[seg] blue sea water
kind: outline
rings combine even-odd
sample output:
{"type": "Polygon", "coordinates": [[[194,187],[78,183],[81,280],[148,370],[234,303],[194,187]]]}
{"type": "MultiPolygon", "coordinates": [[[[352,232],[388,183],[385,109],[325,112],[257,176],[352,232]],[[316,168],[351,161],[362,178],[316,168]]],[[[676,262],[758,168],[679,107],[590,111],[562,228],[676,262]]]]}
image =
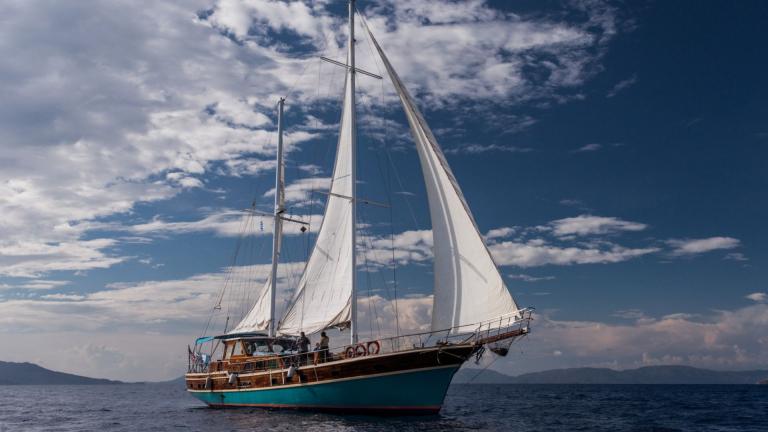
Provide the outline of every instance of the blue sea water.
{"type": "Polygon", "coordinates": [[[75,386],[0,386],[0,432],[31,431],[268,431],[434,431],[452,430],[495,431],[728,431],[768,431],[768,386],[739,386],[665,385],[643,386],[619,385],[455,385],[450,388],[443,410],[439,415],[424,417],[372,417],[242,408],[221,410],[209,409],[185,393],[179,384],[146,384],[142,385],[75,386]]]}

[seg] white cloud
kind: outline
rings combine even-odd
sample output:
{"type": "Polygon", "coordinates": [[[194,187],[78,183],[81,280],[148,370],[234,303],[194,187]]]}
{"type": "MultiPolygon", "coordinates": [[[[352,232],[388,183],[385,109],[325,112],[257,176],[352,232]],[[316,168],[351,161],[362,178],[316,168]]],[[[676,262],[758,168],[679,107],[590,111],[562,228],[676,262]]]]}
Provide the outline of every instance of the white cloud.
{"type": "Polygon", "coordinates": [[[24,290],[52,290],[71,283],[70,281],[60,280],[51,280],[36,279],[26,282],[22,283],[13,285],[5,284],[0,285],[0,290],[7,290],[11,289],[24,290]]]}
{"type": "Polygon", "coordinates": [[[516,229],[512,227],[502,227],[500,228],[492,229],[487,232],[485,237],[487,241],[492,241],[496,239],[509,237],[516,232],[516,229]]]}
{"type": "Polygon", "coordinates": [[[184,174],[180,172],[174,172],[166,174],[166,179],[177,184],[183,188],[200,188],[204,186],[202,181],[197,178],[190,176],[184,174]]]}
{"type": "Polygon", "coordinates": [[[760,303],[767,302],[768,300],[768,295],[764,292],[755,292],[744,297],[746,298],[753,301],[760,303]]]}
{"type": "Polygon", "coordinates": [[[85,296],[77,294],[68,294],[57,293],[53,294],[49,294],[40,296],[41,299],[48,300],[65,300],[74,301],[81,300],[85,299],[85,296]]]}
{"type": "Polygon", "coordinates": [[[0,276],[6,276],[35,278],[53,271],[79,271],[106,268],[124,261],[127,257],[114,256],[104,251],[117,244],[114,239],[95,239],[83,241],[62,242],[51,244],[30,241],[8,242],[0,243],[0,276]]]}
{"type": "Polygon", "coordinates": [[[684,314],[672,314],[659,318],[651,318],[637,310],[623,311],[622,316],[633,320],[629,324],[612,324],[596,321],[577,321],[557,320],[547,313],[537,314],[533,332],[526,344],[526,357],[515,363],[519,374],[521,366],[530,370],[540,370],[549,368],[587,366],[605,367],[605,362],[610,361],[613,368],[629,368],[655,364],[683,364],[700,367],[719,369],[733,369],[762,368],[768,360],[768,304],[757,304],[743,308],[727,311],[713,311],[703,316],[684,314]],[[553,360],[551,354],[556,349],[568,354],[553,360]]]}
{"type": "MultiPolygon", "coordinates": [[[[219,212],[211,214],[199,220],[193,221],[181,221],[177,222],[165,221],[157,217],[148,222],[124,227],[115,227],[118,229],[125,229],[137,234],[153,234],[172,233],[181,234],[199,232],[213,232],[221,236],[236,237],[244,233],[246,221],[260,221],[271,226],[272,218],[258,215],[250,217],[243,211],[224,210],[219,212]]],[[[262,233],[262,231],[251,231],[248,233],[262,233]]],[[[271,228],[268,232],[266,229],[263,233],[271,233],[271,228]]]]}
{"type": "MultiPolygon", "coordinates": [[[[203,323],[208,317],[222,289],[226,287],[223,314],[230,314],[235,321],[243,316],[260,291],[271,268],[270,263],[229,268],[217,273],[204,273],[177,280],[164,280],[108,284],[104,290],[74,295],[62,293],[49,294],[39,299],[16,299],[0,302],[0,332],[42,332],[51,330],[51,323],[55,322],[57,331],[114,331],[118,329],[171,332],[188,331],[185,325],[203,323]]],[[[280,264],[278,285],[280,289],[278,306],[282,307],[285,299],[291,296],[292,282],[303,268],[304,262],[293,262],[280,264]]]]}
{"type": "Polygon", "coordinates": [[[740,240],[730,237],[711,237],[700,239],[672,239],[667,241],[667,244],[673,247],[670,255],[677,256],[691,256],[716,250],[727,249],[732,249],[740,246],[740,240]]]}
{"type": "Polygon", "coordinates": [[[620,81],[613,86],[609,91],[606,96],[608,98],[612,98],[621,91],[633,85],[637,82],[637,75],[633,74],[632,76],[626,79],[620,81]]]}
{"type": "Polygon", "coordinates": [[[633,248],[627,248],[619,245],[608,243],[601,246],[567,246],[563,247],[552,245],[541,239],[533,239],[526,242],[506,241],[490,245],[488,245],[498,265],[508,265],[520,267],[530,267],[550,265],[599,264],[616,263],[629,260],[660,251],[656,247],[633,248]]]}
{"type": "MultiPolygon", "coordinates": [[[[50,265],[48,255],[22,273],[103,268],[126,259],[107,256],[102,245],[81,241],[98,219],[132,211],[135,204],[166,200],[189,188],[202,188],[214,166],[224,166],[221,172],[230,175],[257,175],[271,168],[274,149],[274,125],[270,119],[276,98],[292,88],[292,101],[304,104],[338,99],[335,92],[318,94],[314,80],[298,80],[308,67],[306,48],[341,58],[345,16],[330,15],[324,2],[218,1],[213,6],[205,0],[185,4],[117,1],[90,4],[18,2],[8,6],[0,33],[2,57],[15,59],[0,82],[4,103],[0,109],[0,148],[4,160],[0,183],[0,234],[5,249],[33,248],[90,248],[89,255],[103,259],[71,260],[65,265],[50,265]],[[303,47],[301,54],[266,33],[266,29],[296,33],[303,47]]],[[[606,40],[615,32],[611,9],[602,7],[581,8],[585,20],[575,24],[544,17],[523,18],[495,11],[483,2],[392,2],[369,9],[370,22],[412,91],[441,105],[464,98],[483,100],[505,98],[504,104],[528,99],[557,100],[595,73],[606,40]]],[[[286,134],[286,151],[316,136],[310,126],[298,124],[286,134]]],[[[365,49],[359,49],[361,68],[374,66],[365,49]]],[[[12,256],[8,260],[34,261],[31,256],[12,256]]]]}
{"type": "Polygon", "coordinates": [[[603,147],[601,144],[595,143],[591,143],[583,146],[574,151],[577,152],[593,152],[599,150],[603,147]]]}
{"type": "Polygon", "coordinates": [[[470,144],[460,147],[450,148],[445,150],[444,153],[449,154],[478,154],[492,152],[523,153],[527,153],[533,150],[531,148],[519,147],[510,145],[490,144],[486,145],[476,144],[470,144]]]}
{"type": "Polygon", "coordinates": [[[534,276],[526,274],[510,274],[506,276],[514,280],[520,280],[524,282],[536,282],[549,280],[553,280],[556,278],[553,276],[534,276]]]}
{"type": "Polygon", "coordinates": [[[627,221],[614,217],[606,217],[587,215],[581,215],[579,216],[561,219],[550,222],[549,225],[556,236],[567,236],[576,235],[580,236],[609,234],[628,231],[641,231],[646,229],[647,225],[642,223],[627,221]]]}
{"type": "Polygon", "coordinates": [[[378,295],[359,297],[358,302],[358,320],[361,337],[368,334],[374,338],[393,336],[397,335],[397,325],[399,324],[401,334],[415,333],[429,331],[431,324],[431,316],[433,299],[432,295],[421,295],[398,299],[395,306],[395,302],[378,295]],[[398,314],[394,313],[396,307],[398,314]]]}
{"type": "Polygon", "coordinates": [[[405,265],[424,262],[432,259],[432,230],[410,230],[390,236],[383,236],[379,237],[364,235],[359,237],[360,246],[359,251],[361,256],[359,262],[377,266],[386,266],[392,264],[393,258],[397,265],[405,265]]]}
{"type": "MultiPolygon", "coordinates": [[[[295,180],[285,186],[285,195],[286,203],[298,204],[307,203],[316,199],[312,193],[325,192],[330,188],[331,181],[330,177],[313,177],[295,180]]],[[[264,197],[274,197],[275,193],[275,189],[273,188],[264,193],[264,197]]]]}
{"type": "MultiPolygon", "coordinates": [[[[489,248],[497,264],[501,266],[533,267],[549,265],[601,264],[622,262],[660,251],[658,247],[629,248],[606,241],[570,246],[560,246],[552,244],[544,239],[493,241],[508,237],[515,233],[516,228],[502,227],[488,232],[486,237],[489,241],[489,248]]],[[[432,259],[432,234],[430,230],[405,231],[396,235],[394,243],[395,260],[399,265],[426,262],[432,259]]],[[[595,220],[586,217],[584,224],[579,223],[580,218],[574,218],[576,223],[563,219],[543,227],[535,227],[535,231],[554,231],[561,226],[563,237],[558,240],[570,240],[566,234],[607,233],[622,230],[638,230],[643,224],[618,220],[614,218],[599,218],[595,220]]],[[[388,236],[375,237],[363,245],[369,263],[384,265],[391,264],[393,247],[388,236]]]]}
{"type": "Polygon", "coordinates": [[[725,260],[738,261],[748,261],[749,259],[743,253],[737,252],[732,252],[727,254],[726,254],[724,258],[725,260]]]}

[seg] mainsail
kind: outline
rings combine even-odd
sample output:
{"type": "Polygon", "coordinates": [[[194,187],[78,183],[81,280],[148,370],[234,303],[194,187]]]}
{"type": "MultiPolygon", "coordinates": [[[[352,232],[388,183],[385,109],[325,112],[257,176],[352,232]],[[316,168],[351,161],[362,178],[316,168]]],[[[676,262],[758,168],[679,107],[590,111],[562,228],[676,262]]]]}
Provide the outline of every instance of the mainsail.
{"type": "Polygon", "coordinates": [[[434,262],[434,298],[432,318],[432,331],[475,324],[503,316],[517,314],[518,308],[507,288],[479,231],[459,186],[434,136],[419,110],[363,18],[366,30],[384,64],[404,108],[417,149],[426,186],[432,225],[434,262]]]}
{"type": "Polygon", "coordinates": [[[354,169],[354,114],[353,97],[354,87],[351,83],[352,68],[347,74],[339,140],[327,206],[315,245],[299,283],[296,293],[278,327],[278,333],[286,335],[295,335],[302,331],[311,333],[335,326],[344,326],[352,320],[351,300],[353,291],[354,263],[354,169]]]}

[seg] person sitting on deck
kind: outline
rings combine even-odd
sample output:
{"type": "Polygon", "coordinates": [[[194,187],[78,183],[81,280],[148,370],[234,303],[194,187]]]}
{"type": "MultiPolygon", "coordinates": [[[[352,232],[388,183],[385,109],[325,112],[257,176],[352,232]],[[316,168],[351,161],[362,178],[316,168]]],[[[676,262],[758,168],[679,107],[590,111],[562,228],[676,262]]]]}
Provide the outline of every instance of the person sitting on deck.
{"type": "Polygon", "coordinates": [[[320,358],[322,362],[326,362],[328,360],[329,346],[329,338],[324,331],[321,333],[321,337],[319,345],[320,353],[320,358]]]}
{"type": "Polygon", "coordinates": [[[304,332],[300,332],[300,337],[298,343],[300,358],[299,362],[301,364],[305,363],[307,359],[306,356],[309,350],[310,342],[309,338],[306,336],[304,332]]]}

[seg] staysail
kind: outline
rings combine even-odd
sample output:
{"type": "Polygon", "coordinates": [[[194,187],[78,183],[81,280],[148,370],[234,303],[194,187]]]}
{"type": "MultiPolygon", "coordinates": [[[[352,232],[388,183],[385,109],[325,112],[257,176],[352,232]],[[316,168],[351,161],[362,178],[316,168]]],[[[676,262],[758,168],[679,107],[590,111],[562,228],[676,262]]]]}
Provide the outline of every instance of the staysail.
{"type": "Polygon", "coordinates": [[[507,288],[479,231],[459,186],[435,138],[416,105],[369,28],[367,22],[363,19],[368,34],[384,64],[404,108],[416,146],[425,181],[432,224],[434,263],[434,298],[432,318],[432,331],[474,324],[500,317],[517,314],[518,308],[507,288]]]}
{"type": "Polygon", "coordinates": [[[278,327],[278,333],[285,335],[295,335],[302,331],[311,333],[335,326],[344,326],[351,321],[351,300],[353,289],[354,257],[354,200],[354,166],[354,127],[353,98],[354,86],[350,84],[352,72],[348,72],[346,82],[340,132],[334,169],[325,213],[314,247],[301,278],[295,295],[278,327]]]}

